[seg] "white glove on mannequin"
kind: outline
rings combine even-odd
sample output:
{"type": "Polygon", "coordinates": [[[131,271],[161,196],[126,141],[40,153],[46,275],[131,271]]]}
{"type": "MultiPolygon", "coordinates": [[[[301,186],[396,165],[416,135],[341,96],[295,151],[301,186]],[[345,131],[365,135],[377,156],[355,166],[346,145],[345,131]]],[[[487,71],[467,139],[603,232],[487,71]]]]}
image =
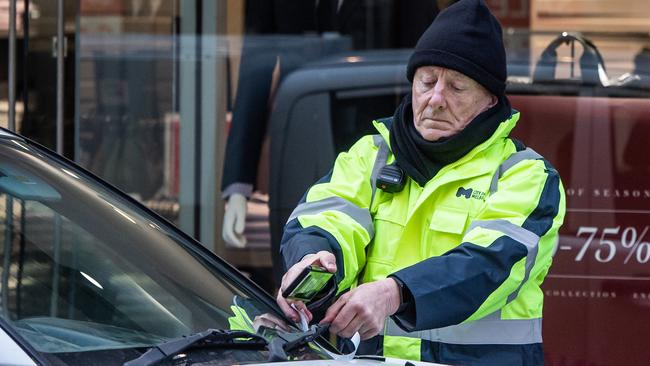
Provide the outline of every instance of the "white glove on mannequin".
{"type": "Polygon", "coordinates": [[[225,211],[223,223],[222,236],[227,245],[233,247],[242,248],[246,246],[246,238],[243,234],[245,225],[247,210],[247,198],[243,195],[238,193],[234,193],[229,196],[225,211]]]}

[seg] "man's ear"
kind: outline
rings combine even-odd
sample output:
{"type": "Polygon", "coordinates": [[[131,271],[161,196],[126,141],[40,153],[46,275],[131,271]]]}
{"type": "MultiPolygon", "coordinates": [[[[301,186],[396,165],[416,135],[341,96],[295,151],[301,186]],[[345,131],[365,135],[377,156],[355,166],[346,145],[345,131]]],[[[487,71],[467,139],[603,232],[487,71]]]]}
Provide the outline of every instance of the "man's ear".
{"type": "Polygon", "coordinates": [[[497,104],[498,100],[498,99],[495,95],[490,93],[490,102],[487,109],[491,108],[497,104]]]}
{"type": "Polygon", "coordinates": [[[490,98],[489,102],[480,112],[480,113],[484,112],[488,110],[497,104],[498,100],[498,99],[494,94],[490,93],[488,93],[490,98]]]}

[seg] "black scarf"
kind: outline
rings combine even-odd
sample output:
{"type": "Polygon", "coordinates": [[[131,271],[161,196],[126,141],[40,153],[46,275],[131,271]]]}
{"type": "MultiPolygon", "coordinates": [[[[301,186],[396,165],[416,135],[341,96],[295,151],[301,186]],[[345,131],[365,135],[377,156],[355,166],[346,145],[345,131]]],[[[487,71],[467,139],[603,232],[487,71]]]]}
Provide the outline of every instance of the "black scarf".
{"type": "Polygon", "coordinates": [[[437,140],[433,142],[425,140],[416,129],[413,121],[412,102],[410,92],[404,98],[395,111],[390,136],[390,144],[397,163],[406,173],[422,187],[430,180],[445,166],[461,158],[474,148],[491,137],[501,122],[507,120],[511,114],[511,107],[507,97],[502,96],[496,105],[475,117],[462,131],[455,135],[437,140]]]}

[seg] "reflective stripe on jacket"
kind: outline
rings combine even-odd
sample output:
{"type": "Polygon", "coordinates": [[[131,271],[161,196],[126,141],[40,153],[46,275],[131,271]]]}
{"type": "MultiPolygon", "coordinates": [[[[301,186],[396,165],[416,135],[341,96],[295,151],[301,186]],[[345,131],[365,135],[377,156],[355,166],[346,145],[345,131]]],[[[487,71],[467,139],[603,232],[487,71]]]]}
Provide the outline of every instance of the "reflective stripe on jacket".
{"type": "Polygon", "coordinates": [[[491,137],[457,161],[444,167],[423,188],[409,178],[402,192],[389,193],[373,188],[378,169],[394,160],[389,147],[389,119],[373,122],[380,135],[362,137],[349,151],[339,155],[331,172],[310,188],[288,221],[280,248],[288,267],[307,254],[327,249],[336,255],[338,268],[337,277],[341,291],[361,283],[379,280],[391,275],[401,279],[412,294],[415,302],[414,309],[389,318],[379,343],[385,356],[440,362],[489,364],[489,359],[517,359],[521,365],[541,363],[541,327],[543,296],[540,286],[550,266],[565,212],[564,190],[556,170],[533,149],[522,149],[508,137],[520,114],[516,112],[502,123],[491,137]]]}

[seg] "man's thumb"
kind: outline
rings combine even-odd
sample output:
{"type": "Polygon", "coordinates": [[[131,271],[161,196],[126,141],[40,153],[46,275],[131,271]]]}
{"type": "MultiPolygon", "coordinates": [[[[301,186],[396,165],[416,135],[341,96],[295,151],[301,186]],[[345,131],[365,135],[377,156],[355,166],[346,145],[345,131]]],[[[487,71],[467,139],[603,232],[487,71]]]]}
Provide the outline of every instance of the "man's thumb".
{"type": "Polygon", "coordinates": [[[336,272],[336,266],[335,259],[333,258],[326,258],[325,261],[324,265],[327,270],[331,272],[336,272]]]}

